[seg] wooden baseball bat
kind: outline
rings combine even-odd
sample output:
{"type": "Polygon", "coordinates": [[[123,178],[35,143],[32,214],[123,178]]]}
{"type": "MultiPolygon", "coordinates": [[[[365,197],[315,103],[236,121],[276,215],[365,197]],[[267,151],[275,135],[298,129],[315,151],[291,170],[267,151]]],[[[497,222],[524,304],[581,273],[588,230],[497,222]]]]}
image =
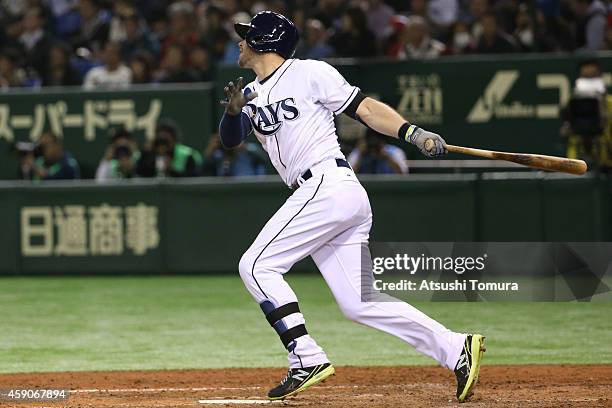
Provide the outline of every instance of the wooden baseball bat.
{"type": "MultiPolygon", "coordinates": [[[[446,144],[449,152],[460,153],[485,158],[508,161],[520,164],[526,166],[545,170],[563,172],[578,175],[583,175],[587,169],[587,165],[584,161],[580,160],[545,155],[522,153],[515,153],[486,150],[446,144]]],[[[430,150],[434,145],[433,140],[429,139],[425,143],[426,150],[430,150]]]]}

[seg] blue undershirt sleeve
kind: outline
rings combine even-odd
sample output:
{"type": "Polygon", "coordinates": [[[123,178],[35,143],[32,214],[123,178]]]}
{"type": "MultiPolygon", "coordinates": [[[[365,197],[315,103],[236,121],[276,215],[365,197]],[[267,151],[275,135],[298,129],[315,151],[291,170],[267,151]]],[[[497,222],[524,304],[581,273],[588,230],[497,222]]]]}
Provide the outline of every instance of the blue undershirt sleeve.
{"type": "Polygon", "coordinates": [[[224,147],[228,148],[232,148],[236,147],[242,143],[250,133],[252,131],[252,127],[248,115],[242,111],[240,115],[230,115],[224,112],[219,125],[219,132],[221,141],[224,147]]]}

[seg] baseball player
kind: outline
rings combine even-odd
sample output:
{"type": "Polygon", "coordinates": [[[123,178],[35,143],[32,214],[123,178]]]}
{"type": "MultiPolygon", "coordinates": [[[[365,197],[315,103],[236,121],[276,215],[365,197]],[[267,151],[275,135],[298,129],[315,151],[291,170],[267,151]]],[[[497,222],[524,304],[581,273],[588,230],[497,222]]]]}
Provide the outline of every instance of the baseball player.
{"type": "Polygon", "coordinates": [[[363,302],[361,296],[362,264],[371,275],[372,261],[367,247],[372,218],[368,196],[341,152],[334,123],[334,116],[345,114],[382,134],[416,145],[425,156],[432,157],[446,153],[445,141],[438,135],[409,123],[387,105],[363,95],[359,88],[351,85],[331,66],[323,61],[292,59],[298,40],[298,33],[294,24],[283,15],[264,10],[255,15],[249,24],[235,24],[235,30],[241,36],[239,66],[255,71],[256,79],[244,87],[242,77],[224,87],[227,99],[221,102],[226,108],[219,127],[222,142],[226,148],[238,147],[251,132],[258,138],[283,180],[294,192],[266,224],[239,262],[239,273],[247,289],[259,304],[269,323],[275,329],[288,352],[289,371],[279,385],[269,391],[268,399],[279,400],[298,393],[334,374],[334,369],[324,351],[309,334],[295,294],[282,276],[299,260],[311,255],[342,311],[349,319],[394,335],[455,372],[458,384],[456,396],[462,403],[471,393],[477,379],[484,348],[484,336],[453,332],[408,304],[401,301],[363,302]],[[433,148],[425,150],[426,140],[433,141],[433,148]]]}

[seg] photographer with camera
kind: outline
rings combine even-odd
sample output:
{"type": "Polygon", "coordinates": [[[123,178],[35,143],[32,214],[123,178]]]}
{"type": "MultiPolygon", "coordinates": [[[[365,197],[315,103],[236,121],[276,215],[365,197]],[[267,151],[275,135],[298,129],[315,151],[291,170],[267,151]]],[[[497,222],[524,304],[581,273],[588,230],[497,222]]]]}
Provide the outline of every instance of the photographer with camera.
{"type": "Polygon", "coordinates": [[[36,157],[42,155],[40,145],[36,143],[24,142],[17,142],[9,145],[9,154],[15,154],[19,164],[17,170],[17,179],[22,180],[32,180],[34,172],[34,164],[36,157]]]}
{"type": "Polygon", "coordinates": [[[612,168],[612,139],[611,124],[612,116],[610,112],[612,105],[602,76],[600,64],[597,60],[587,60],[580,63],[579,68],[579,76],[576,81],[572,96],[567,106],[562,110],[561,115],[564,122],[561,129],[561,136],[565,139],[567,148],[566,157],[585,160],[589,165],[605,170],[612,168]]]}
{"type": "Polygon", "coordinates": [[[213,133],[210,138],[207,147],[204,152],[203,176],[219,176],[228,177],[265,175],[267,159],[259,144],[246,142],[235,148],[227,150],[223,148],[220,137],[218,133],[213,133]]]}
{"type": "Polygon", "coordinates": [[[33,146],[31,152],[20,153],[20,174],[23,179],[30,179],[35,181],[46,180],[59,180],[80,179],[80,169],[77,162],[70,153],[64,150],[62,141],[58,136],[49,131],[42,134],[38,144],[41,155],[35,158],[36,147],[33,146]]]}
{"type": "Polygon", "coordinates": [[[138,145],[131,132],[123,128],[113,130],[110,143],[107,149],[104,157],[101,161],[96,172],[96,180],[100,181],[124,179],[134,178],[139,176],[138,166],[140,161],[141,155],[138,145]]]}
{"type": "Polygon", "coordinates": [[[368,129],[366,136],[359,141],[353,151],[348,155],[347,159],[353,169],[356,173],[369,174],[406,174],[408,171],[405,152],[400,148],[391,144],[386,143],[386,137],[379,134],[372,129],[368,129]]]}
{"type": "Polygon", "coordinates": [[[172,121],[167,119],[159,122],[157,128],[156,136],[153,142],[152,152],[154,157],[153,159],[154,173],[157,177],[192,177],[199,176],[201,172],[203,159],[200,153],[196,150],[190,147],[180,143],[180,132],[178,126],[172,121]]]}

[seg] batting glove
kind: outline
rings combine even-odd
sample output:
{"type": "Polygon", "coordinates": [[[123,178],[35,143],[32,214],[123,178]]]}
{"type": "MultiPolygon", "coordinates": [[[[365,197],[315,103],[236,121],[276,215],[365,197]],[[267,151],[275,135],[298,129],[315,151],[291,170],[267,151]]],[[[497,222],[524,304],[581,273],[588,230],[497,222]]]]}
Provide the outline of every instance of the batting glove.
{"type": "Polygon", "coordinates": [[[422,154],[428,157],[434,157],[443,155],[447,153],[446,142],[440,135],[423,129],[415,125],[410,125],[404,137],[406,141],[416,146],[422,154]]]}

